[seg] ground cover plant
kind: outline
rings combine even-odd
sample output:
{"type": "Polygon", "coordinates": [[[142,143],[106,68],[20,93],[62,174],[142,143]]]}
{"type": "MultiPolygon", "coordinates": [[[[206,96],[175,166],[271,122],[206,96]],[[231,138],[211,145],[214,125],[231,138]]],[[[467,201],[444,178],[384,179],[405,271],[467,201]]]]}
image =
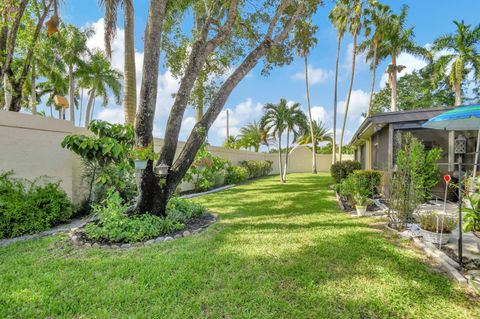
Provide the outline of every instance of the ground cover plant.
{"type": "Polygon", "coordinates": [[[13,237],[30,234],[48,229],[60,223],[68,221],[72,215],[72,205],[68,196],[61,187],[59,182],[49,180],[48,178],[39,178],[32,182],[14,177],[13,172],[0,172],[0,238],[13,237]]]}
{"type": "Polygon", "coordinates": [[[338,210],[334,194],[328,187],[333,181],[325,175],[290,174],[288,184],[279,184],[277,176],[266,177],[225,191],[201,197],[195,200],[220,215],[219,221],[201,234],[163,243],[127,250],[84,249],[68,244],[65,237],[57,236],[0,247],[0,318],[57,318],[133,318],[137,317],[162,318],[376,318],[480,318],[479,300],[469,295],[458,285],[423,261],[423,255],[409,247],[409,243],[369,225],[374,219],[353,219],[338,210]]]}

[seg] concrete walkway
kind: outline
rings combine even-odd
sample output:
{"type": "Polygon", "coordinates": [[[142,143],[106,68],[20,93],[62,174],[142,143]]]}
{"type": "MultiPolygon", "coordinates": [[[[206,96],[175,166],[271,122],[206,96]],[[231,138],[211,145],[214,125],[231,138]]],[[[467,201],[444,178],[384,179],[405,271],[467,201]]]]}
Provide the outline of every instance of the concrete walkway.
{"type": "Polygon", "coordinates": [[[69,232],[72,228],[83,227],[85,224],[93,219],[92,217],[86,217],[84,218],[79,218],[71,220],[69,223],[56,226],[49,230],[34,234],[30,235],[26,235],[12,238],[2,239],[0,241],[0,246],[4,247],[16,242],[21,241],[33,239],[37,238],[56,234],[62,232],[69,232]]]}

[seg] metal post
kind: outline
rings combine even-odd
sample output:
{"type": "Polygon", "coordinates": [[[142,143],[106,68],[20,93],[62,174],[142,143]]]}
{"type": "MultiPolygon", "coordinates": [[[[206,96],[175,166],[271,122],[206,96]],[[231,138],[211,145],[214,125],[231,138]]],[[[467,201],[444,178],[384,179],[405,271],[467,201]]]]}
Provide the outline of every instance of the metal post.
{"type": "Polygon", "coordinates": [[[458,159],[459,169],[459,176],[458,180],[459,186],[459,194],[458,199],[459,197],[458,207],[459,211],[458,214],[459,222],[458,224],[459,230],[458,247],[459,265],[460,270],[462,270],[463,265],[462,261],[463,257],[463,250],[462,219],[462,197],[463,189],[462,182],[463,184],[462,177],[462,156],[460,155],[458,159]]]}

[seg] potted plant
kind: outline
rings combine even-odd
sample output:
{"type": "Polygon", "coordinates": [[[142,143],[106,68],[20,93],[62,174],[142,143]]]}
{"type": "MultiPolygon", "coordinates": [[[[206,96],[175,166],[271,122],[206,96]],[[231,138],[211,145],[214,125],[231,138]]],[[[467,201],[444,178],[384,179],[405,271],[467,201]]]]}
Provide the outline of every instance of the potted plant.
{"type": "Polygon", "coordinates": [[[467,193],[467,197],[470,204],[470,208],[463,208],[464,216],[464,230],[468,232],[471,231],[477,238],[477,245],[480,252],[480,193],[476,192],[477,193],[467,193]]]}
{"type": "Polygon", "coordinates": [[[442,214],[436,213],[432,211],[423,214],[419,216],[420,232],[419,232],[425,241],[435,244],[440,244],[444,245],[448,242],[451,236],[452,231],[457,227],[457,221],[455,218],[442,214]]]}
{"type": "Polygon", "coordinates": [[[356,193],[354,196],[355,204],[355,206],[357,213],[358,216],[366,216],[367,214],[367,207],[370,203],[371,202],[369,198],[360,193],[356,193]]]}
{"type": "Polygon", "coordinates": [[[138,170],[144,170],[146,167],[149,160],[153,160],[157,159],[158,155],[153,151],[153,147],[150,143],[149,145],[145,147],[141,147],[137,146],[133,148],[131,152],[131,156],[133,159],[135,165],[135,169],[138,170]]]}

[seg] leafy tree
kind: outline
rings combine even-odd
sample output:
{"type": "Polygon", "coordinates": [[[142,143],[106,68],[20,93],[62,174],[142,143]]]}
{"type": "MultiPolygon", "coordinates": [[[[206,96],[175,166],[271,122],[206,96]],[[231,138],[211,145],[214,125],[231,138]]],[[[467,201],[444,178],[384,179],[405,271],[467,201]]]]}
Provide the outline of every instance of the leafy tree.
{"type": "Polygon", "coordinates": [[[124,40],[124,96],[123,100],[125,117],[125,123],[133,125],[136,113],[136,74],[135,57],[134,34],[134,9],[133,0],[99,0],[99,4],[105,8],[105,31],[104,35],[105,43],[105,49],[107,57],[111,58],[112,53],[111,46],[111,42],[116,36],[118,8],[123,8],[124,14],[125,42],[124,40]]]}
{"type": "Polygon", "coordinates": [[[404,5],[401,10],[400,14],[396,14],[392,15],[386,28],[387,32],[383,44],[391,57],[391,63],[387,69],[388,77],[388,83],[391,89],[391,111],[397,111],[397,73],[403,70],[405,66],[397,64],[397,58],[402,53],[408,53],[421,58],[430,58],[430,53],[424,48],[417,45],[414,41],[414,27],[406,28],[406,21],[408,13],[408,6],[404,5]]]}
{"type": "MultiPolygon", "coordinates": [[[[324,123],[322,121],[318,120],[319,121],[314,121],[314,129],[315,141],[317,144],[317,150],[319,142],[332,141],[332,135],[326,127],[324,123]]],[[[298,140],[298,144],[303,145],[308,144],[312,144],[311,134],[305,134],[301,136],[300,136],[298,140]]],[[[332,151],[332,146],[330,148],[332,151]]]]}
{"type": "Polygon", "coordinates": [[[434,81],[442,81],[447,75],[449,84],[455,92],[455,105],[462,105],[462,88],[468,75],[472,73],[475,80],[480,81],[480,55],[478,51],[478,46],[480,43],[480,24],[472,29],[471,25],[467,25],[464,21],[453,21],[457,28],[456,33],[454,34],[443,35],[434,41],[432,51],[436,53],[446,50],[447,54],[440,56],[434,63],[434,81]]]}
{"type": "MultiPolygon", "coordinates": [[[[447,105],[453,105],[454,101],[454,93],[448,84],[445,78],[435,83],[431,79],[433,66],[429,65],[422,69],[406,75],[399,79],[397,85],[397,107],[399,111],[419,109],[439,107],[447,105]]],[[[391,98],[391,88],[387,86],[374,94],[371,114],[378,114],[389,110],[391,98]]]]}
{"type": "Polygon", "coordinates": [[[282,136],[287,128],[286,122],[288,114],[288,108],[286,99],[281,99],[278,104],[267,103],[264,107],[265,113],[262,118],[261,122],[264,129],[271,135],[276,137],[278,146],[279,166],[280,176],[280,180],[283,184],[285,181],[283,173],[282,161],[282,136]]]}
{"type": "Polygon", "coordinates": [[[164,31],[168,29],[168,23],[186,23],[183,18],[195,17],[195,31],[185,30],[180,38],[188,38],[188,62],[184,65],[179,87],[168,118],[164,135],[165,139],[157,164],[167,165],[170,169],[165,177],[157,177],[153,171],[153,162],[149,161],[147,167],[138,177],[139,196],[135,210],[140,213],[148,212],[164,216],[167,203],[193,161],[196,154],[206,138],[209,129],[221,111],[234,88],[257,64],[261,59],[265,58],[264,75],[274,66],[288,64],[292,59],[293,40],[288,35],[300,20],[309,19],[315,12],[321,0],[298,1],[294,0],[256,2],[256,10],[251,10],[251,3],[235,0],[194,2],[191,7],[193,14],[175,20],[170,18],[180,16],[175,5],[185,4],[161,0],[150,2],[149,11],[144,39],[144,56],[143,75],[135,129],[137,146],[150,145],[153,139],[152,131],[156,104],[158,76],[162,36],[164,31]],[[207,110],[200,121],[195,124],[180,154],[175,158],[180,129],[184,114],[190,100],[193,87],[209,57],[215,56],[226,47],[234,53],[227,61],[233,71],[221,79],[207,110]]]}

